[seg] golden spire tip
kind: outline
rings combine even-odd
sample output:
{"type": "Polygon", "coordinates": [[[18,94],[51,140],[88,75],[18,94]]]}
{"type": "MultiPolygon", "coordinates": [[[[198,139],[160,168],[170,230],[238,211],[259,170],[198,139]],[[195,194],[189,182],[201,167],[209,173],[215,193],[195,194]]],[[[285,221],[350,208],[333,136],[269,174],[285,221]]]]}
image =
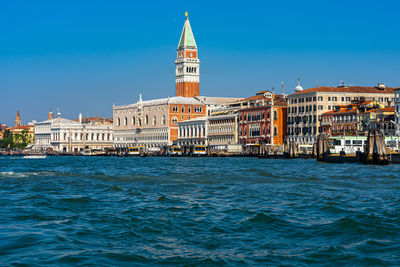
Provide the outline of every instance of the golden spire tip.
{"type": "Polygon", "coordinates": [[[188,12],[186,10],[185,15],[186,19],[188,16],[188,12]]]}

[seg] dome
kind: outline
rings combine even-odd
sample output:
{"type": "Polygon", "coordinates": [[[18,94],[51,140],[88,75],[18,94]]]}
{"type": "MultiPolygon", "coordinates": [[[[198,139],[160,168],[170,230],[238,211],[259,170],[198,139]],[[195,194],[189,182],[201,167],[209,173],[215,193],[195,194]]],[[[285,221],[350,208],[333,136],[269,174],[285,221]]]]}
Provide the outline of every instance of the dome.
{"type": "Polygon", "coordinates": [[[300,84],[300,82],[297,83],[299,84],[295,87],[295,91],[298,92],[303,91],[303,88],[300,84]]]}

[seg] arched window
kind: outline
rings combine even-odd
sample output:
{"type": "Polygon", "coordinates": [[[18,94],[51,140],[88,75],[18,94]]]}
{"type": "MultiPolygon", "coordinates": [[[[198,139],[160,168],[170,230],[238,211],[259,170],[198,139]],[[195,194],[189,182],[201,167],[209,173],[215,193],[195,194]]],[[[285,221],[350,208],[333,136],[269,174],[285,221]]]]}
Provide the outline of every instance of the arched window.
{"type": "Polygon", "coordinates": [[[141,125],[142,127],[142,122],[140,118],[139,118],[138,122],[140,127],[141,125]]]}
{"type": "Polygon", "coordinates": [[[274,130],[274,136],[277,136],[278,134],[277,128],[275,125],[274,130]]]}
{"type": "Polygon", "coordinates": [[[135,125],[135,117],[133,115],[132,120],[132,125],[135,125]]]}
{"type": "Polygon", "coordinates": [[[178,121],[178,118],[177,117],[173,117],[172,120],[172,125],[177,125],[178,121]]]}
{"type": "Polygon", "coordinates": [[[184,106],[182,106],[181,111],[183,114],[185,111],[184,106]]]}
{"type": "Polygon", "coordinates": [[[128,122],[128,120],[126,116],[124,120],[124,125],[127,126],[128,122]]]}
{"type": "Polygon", "coordinates": [[[149,121],[148,115],[146,115],[145,118],[145,124],[147,125],[149,121]]]}
{"type": "Polygon", "coordinates": [[[191,113],[191,107],[189,105],[188,109],[188,113],[191,113]]]}
{"type": "Polygon", "coordinates": [[[278,111],[274,110],[274,120],[277,120],[277,112],[278,111]]]}
{"type": "Polygon", "coordinates": [[[166,123],[166,119],[165,115],[163,115],[162,120],[162,125],[165,125],[166,123]]]}
{"type": "Polygon", "coordinates": [[[156,120],[157,122],[156,117],[157,116],[154,116],[153,119],[153,125],[156,125],[156,120]]]}
{"type": "Polygon", "coordinates": [[[117,126],[120,126],[120,118],[118,118],[117,121],[117,126]]]}

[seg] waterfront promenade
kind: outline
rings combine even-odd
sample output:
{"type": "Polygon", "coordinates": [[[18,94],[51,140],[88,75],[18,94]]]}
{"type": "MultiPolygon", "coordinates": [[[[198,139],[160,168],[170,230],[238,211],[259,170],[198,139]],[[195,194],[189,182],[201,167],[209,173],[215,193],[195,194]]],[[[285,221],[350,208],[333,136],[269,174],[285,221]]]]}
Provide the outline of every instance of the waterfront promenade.
{"type": "Polygon", "coordinates": [[[311,160],[296,159],[292,160],[245,158],[176,158],[154,157],[141,158],[95,157],[50,157],[44,160],[28,160],[17,157],[0,157],[0,265],[108,265],[112,266],[151,265],[193,265],[197,266],[222,265],[289,265],[296,266],[316,264],[345,265],[399,265],[400,224],[399,219],[400,183],[400,165],[388,167],[353,164],[332,165],[311,160]]]}

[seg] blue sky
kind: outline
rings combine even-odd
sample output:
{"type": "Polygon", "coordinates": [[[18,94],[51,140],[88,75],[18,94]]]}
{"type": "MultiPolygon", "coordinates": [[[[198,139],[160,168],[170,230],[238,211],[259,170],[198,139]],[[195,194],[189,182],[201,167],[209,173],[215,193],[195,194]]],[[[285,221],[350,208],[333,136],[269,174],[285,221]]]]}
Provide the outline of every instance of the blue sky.
{"type": "Polygon", "coordinates": [[[173,96],[175,92],[174,78],[176,49],[184,21],[184,12],[188,11],[191,24],[199,50],[201,64],[200,89],[202,95],[215,96],[250,96],[263,89],[279,88],[282,80],[286,85],[286,92],[292,93],[299,75],[305,88],[312,87],[316,84],[329,86],[338,84],[341,79],[348,84],[365,85],[376,85],[379,81],[395,87],[400,87],[400,23],[398,17],[399,1],[195,1],[88,1],[16,1],[0,2],[0,90],[1,94],[0,123],[14,124],[16,110],[20,109],[23,122],[46,119],[49,109],[55,110],[59,107],[64,118],[76,118],[80,111],[85,116],[112,116],[112,104],[134,103],[141,92],[144,99],[173,96]]]}

